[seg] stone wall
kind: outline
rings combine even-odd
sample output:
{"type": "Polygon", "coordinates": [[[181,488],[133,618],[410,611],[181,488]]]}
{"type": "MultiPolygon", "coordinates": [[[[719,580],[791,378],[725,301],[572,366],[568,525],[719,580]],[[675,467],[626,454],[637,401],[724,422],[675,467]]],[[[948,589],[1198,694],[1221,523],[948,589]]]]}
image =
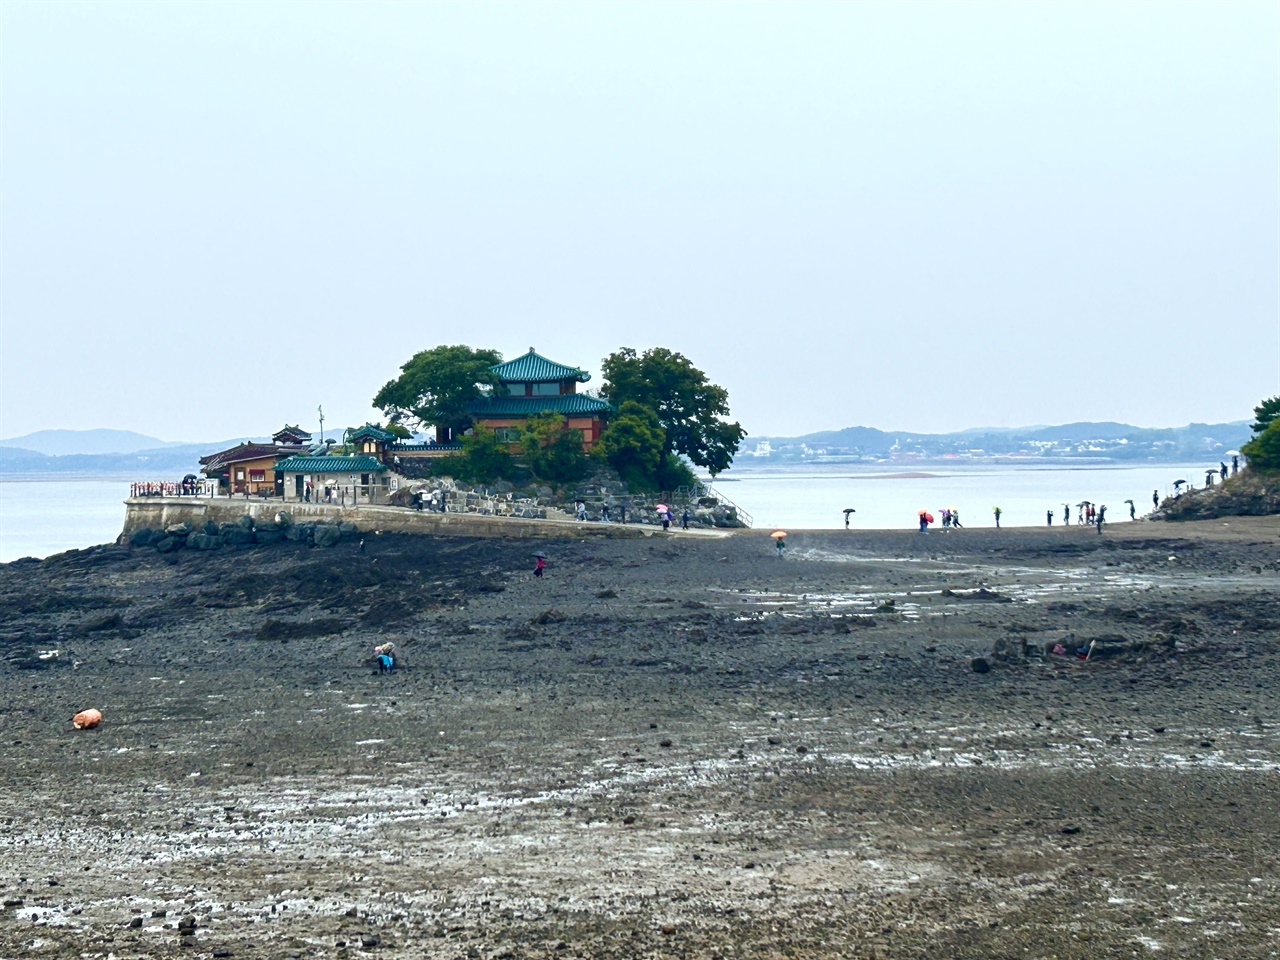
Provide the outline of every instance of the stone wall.
{"type": "Polygon", "coordinates": [[[376,531],[431,535],[522,538],[576,538],[597,537],[634,538],[646,535],[642,529],[613,524],[582,524],[567,520],[532,519],[465,513],[431,513],[386,506],[339,506],[323,504],[219,498],[164,498],[147,497],[126,500],[125,539],[142,528],[161,530],[184,522],[191,530],[200,530],[208,523],[218,524],[233,523],[246,514],[264,525],[274,522],[277,513],[287,511],[297,523],[320,521],[353,523],[361,532],[376,531]]]}

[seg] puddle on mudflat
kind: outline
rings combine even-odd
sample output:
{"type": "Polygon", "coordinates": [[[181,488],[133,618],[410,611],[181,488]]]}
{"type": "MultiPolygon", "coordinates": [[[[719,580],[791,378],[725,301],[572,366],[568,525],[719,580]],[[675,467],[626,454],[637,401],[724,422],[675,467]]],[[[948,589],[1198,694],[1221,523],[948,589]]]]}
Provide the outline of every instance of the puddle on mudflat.
{"type": "Polygon", "coordinates": [[[792,593],[752,590],[733,590],[722,588],[709,588],[710,592],[723,595],[724,601],[717,606],[726,607],[735,602],[750,609],[751,613],[734,618],[740,620],[758,619],[774,614],[797,617],[814,612],[826,612],[836,619],[847,617],[871,618],[876,613],[897,614],[909,619],[920,619],[919,604],[901,600],[913,594],[903,591],[864,593],[792,593]],[[895,602],[892,609],[880,609],[889,598],[895,602]]]}

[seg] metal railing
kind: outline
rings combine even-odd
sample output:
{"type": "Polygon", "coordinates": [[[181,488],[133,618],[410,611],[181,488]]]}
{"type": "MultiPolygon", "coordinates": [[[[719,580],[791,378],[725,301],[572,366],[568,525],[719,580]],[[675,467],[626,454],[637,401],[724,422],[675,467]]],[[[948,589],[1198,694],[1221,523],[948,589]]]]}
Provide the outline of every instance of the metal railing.
{"type": "Polygon", "coordinates": [[[678,487],[668,495],[670,504],[688,504],[704,498],[711,499],[733,511],[736,518],[748,528],[753,527],[753,517],[731,500],[713,489],[711,484],[697,483],[697,484],[678,487]]]}

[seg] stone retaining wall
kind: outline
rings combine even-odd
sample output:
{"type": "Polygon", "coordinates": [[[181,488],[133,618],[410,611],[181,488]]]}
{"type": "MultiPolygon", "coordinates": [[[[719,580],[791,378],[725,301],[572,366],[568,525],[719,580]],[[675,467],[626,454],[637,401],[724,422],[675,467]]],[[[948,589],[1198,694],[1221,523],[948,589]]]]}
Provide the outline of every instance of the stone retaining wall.
{"type": "Polygon", "coordinates": [[[319,521],[343,521],[356,524],[360,531],[378,531],[428,535],[525,538],[580,538],[593,537],[638,538],[647,532],[631,525],[583,523],[572,521],[525,519],[458,513],[426,513],[401,508],[363,505],[353,506],[229,498],[166,498],[146,497],[125,500],[126,514],[123,536],[128,537],[141,528],[162,529],[180,522],[198,530],[207,522],[230,523],[245,515],[269,524],[278,512],[287,511],[296,522],[319,521]]]}

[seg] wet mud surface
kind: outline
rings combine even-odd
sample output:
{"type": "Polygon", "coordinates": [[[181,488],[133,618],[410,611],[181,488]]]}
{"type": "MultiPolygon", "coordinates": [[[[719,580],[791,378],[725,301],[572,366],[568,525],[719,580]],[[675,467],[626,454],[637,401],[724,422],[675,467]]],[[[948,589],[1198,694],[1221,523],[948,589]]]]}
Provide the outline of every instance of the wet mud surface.
{"type": "Polygon", "coordinates": [[[1137,524],[1100,536],[1081,530],[794,534],[781,561],[764,534],[564,543],[382,536],[324,551],[290,543],[249,551],[173,555],[109,546],[0,567],[0,895],[0,957],[878,957],[1272,957],[1280,955],[1280,525],[1271,517],[1206,524],[1137,524]],[[381,676],[367,664],[373,645],[391,638],[404,654],[398,672],[381,676]],[[68,719],[85,706],[104,711],[100,729],[74,732],[68,719]],[[1095,641],[1090,661],[1044,653],[1058,643],[1071,651],[1095,641]],[[551,557],[545,579],[530,576],[536,549],[551,557]]]}

